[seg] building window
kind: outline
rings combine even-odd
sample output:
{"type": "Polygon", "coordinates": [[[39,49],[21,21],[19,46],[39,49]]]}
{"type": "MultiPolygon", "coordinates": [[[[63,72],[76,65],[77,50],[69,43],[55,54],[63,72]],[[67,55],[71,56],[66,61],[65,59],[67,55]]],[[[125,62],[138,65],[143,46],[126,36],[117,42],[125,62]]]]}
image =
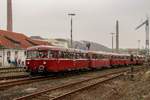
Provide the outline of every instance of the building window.
{"type": "Polygon", "coordinates": [[[11,56],[11,52],[9,51],[7,51],[7,62],[10,63],[11,63],[10,56],[11,56]]]}
{"type": "Polygon", "coordinates": [[[15,51],[15,55],[18,55],[18,51],[15,51]]]}
{"type": "Polygon", "coordinates": [[[25,50],[24,53],[25,57],[27,54],[27,52],[25,50]]]}
{"type": "Polygon", "coordinates": [[[9,51],[7,51],[7,57],[10,57],[11,56],[11,52],[9,51]]]}

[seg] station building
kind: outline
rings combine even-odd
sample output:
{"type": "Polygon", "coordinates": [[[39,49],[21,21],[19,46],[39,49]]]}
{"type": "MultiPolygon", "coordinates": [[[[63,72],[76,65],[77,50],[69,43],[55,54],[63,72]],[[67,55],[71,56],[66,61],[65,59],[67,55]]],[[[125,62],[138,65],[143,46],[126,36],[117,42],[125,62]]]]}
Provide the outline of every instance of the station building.
{"type": "Polygon", "coordinates": [[[1,30],[0,31],[0,67],[7,67],[16,66],[20,67],[25,65],[26,53],[26,48],[33,46],[40,45],[50,45],[50,43],[44,41],[34,40],[28,37],[21,33],[12,32],[1,30]]]}

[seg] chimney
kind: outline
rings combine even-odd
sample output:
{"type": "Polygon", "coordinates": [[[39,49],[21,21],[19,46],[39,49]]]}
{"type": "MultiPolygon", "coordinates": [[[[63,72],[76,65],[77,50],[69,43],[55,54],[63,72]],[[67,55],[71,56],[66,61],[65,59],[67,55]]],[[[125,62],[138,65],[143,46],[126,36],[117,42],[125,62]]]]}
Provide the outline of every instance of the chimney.
{"type": "Polygon", "coordinates": [[[11,31],[12,32],[13,31],[13,27],[12,14],[12,0],[7,0],[7,31],[11,31]]]}

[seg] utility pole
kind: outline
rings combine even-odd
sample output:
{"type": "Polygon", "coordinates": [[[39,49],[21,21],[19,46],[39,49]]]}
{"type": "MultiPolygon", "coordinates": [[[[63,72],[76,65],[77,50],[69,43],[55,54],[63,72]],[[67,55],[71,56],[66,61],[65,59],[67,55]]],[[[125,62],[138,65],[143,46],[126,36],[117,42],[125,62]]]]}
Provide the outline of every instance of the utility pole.
{"type": "Polygon", "coordinates": [[[12,0],[7,0],[7,31],[8,31],[12,32],[13,30],[13,21],[12,18],[13,20],[12,15],[12,0]]]}
{"type": "Polygon", "coordinates": [[[116,24],[116,52],[119,52],[119,23],[117,19],[116,24]]]}
{"type": "Polygon", "coordinates": [[[71,21],[70,26],[71,24],[70,29],[71,27],[70,31],[71,43],[70,44],[72,49],[73,47],[73,34],[72,36],[73,28],[73,16],[77,15],[73,13],[70,13],[67,15],[71,16],[71,21]]]}
{"type": "Polygon", "coordinates": [[[110,33],[112,36],[112,53],[114,49],[113,47],[115,46],[113,46],[114,42],[114,39],[113,38],[115,33],[110,33]]]}
{"type": "Polygon", "coordinates": [[[140,42],[142,41],[138,40],[138,53],[139,55],[140,47],[140,42]]]}

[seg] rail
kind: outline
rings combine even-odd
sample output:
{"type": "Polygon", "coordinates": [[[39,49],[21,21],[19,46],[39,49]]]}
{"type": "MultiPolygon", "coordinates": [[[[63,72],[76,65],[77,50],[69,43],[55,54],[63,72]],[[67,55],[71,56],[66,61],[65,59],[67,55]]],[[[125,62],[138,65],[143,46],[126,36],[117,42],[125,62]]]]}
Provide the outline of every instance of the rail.
{"type": "Polygon", "coordinates": [[[124,75],[124,73],[129,71],[129,69],[125,69],[127,70],[118,71],[110,73],[105,75],[101,75],[96,77],[91,78],[80,81],[67,84],[53,88],[45,89],[41,91],[37,92],[31,94],[16,98],[13,100],[26,100],[30,99],[29,100],[35,97],[37,97],[41,96],[41,95],[46,93],[50,93],[50,98],[48,99],[52,100],[56,100],[57,99],[65,96],[76,92],[79,91],[84,90],[82,89],[87,89],[87,88],[103,82],[113,79],[122,75],[124,75]],[[56,91],[60,91],[59,92],[56,96],[56,91]],[[66,92],[62,92],[63,89],[66,92]]]}

